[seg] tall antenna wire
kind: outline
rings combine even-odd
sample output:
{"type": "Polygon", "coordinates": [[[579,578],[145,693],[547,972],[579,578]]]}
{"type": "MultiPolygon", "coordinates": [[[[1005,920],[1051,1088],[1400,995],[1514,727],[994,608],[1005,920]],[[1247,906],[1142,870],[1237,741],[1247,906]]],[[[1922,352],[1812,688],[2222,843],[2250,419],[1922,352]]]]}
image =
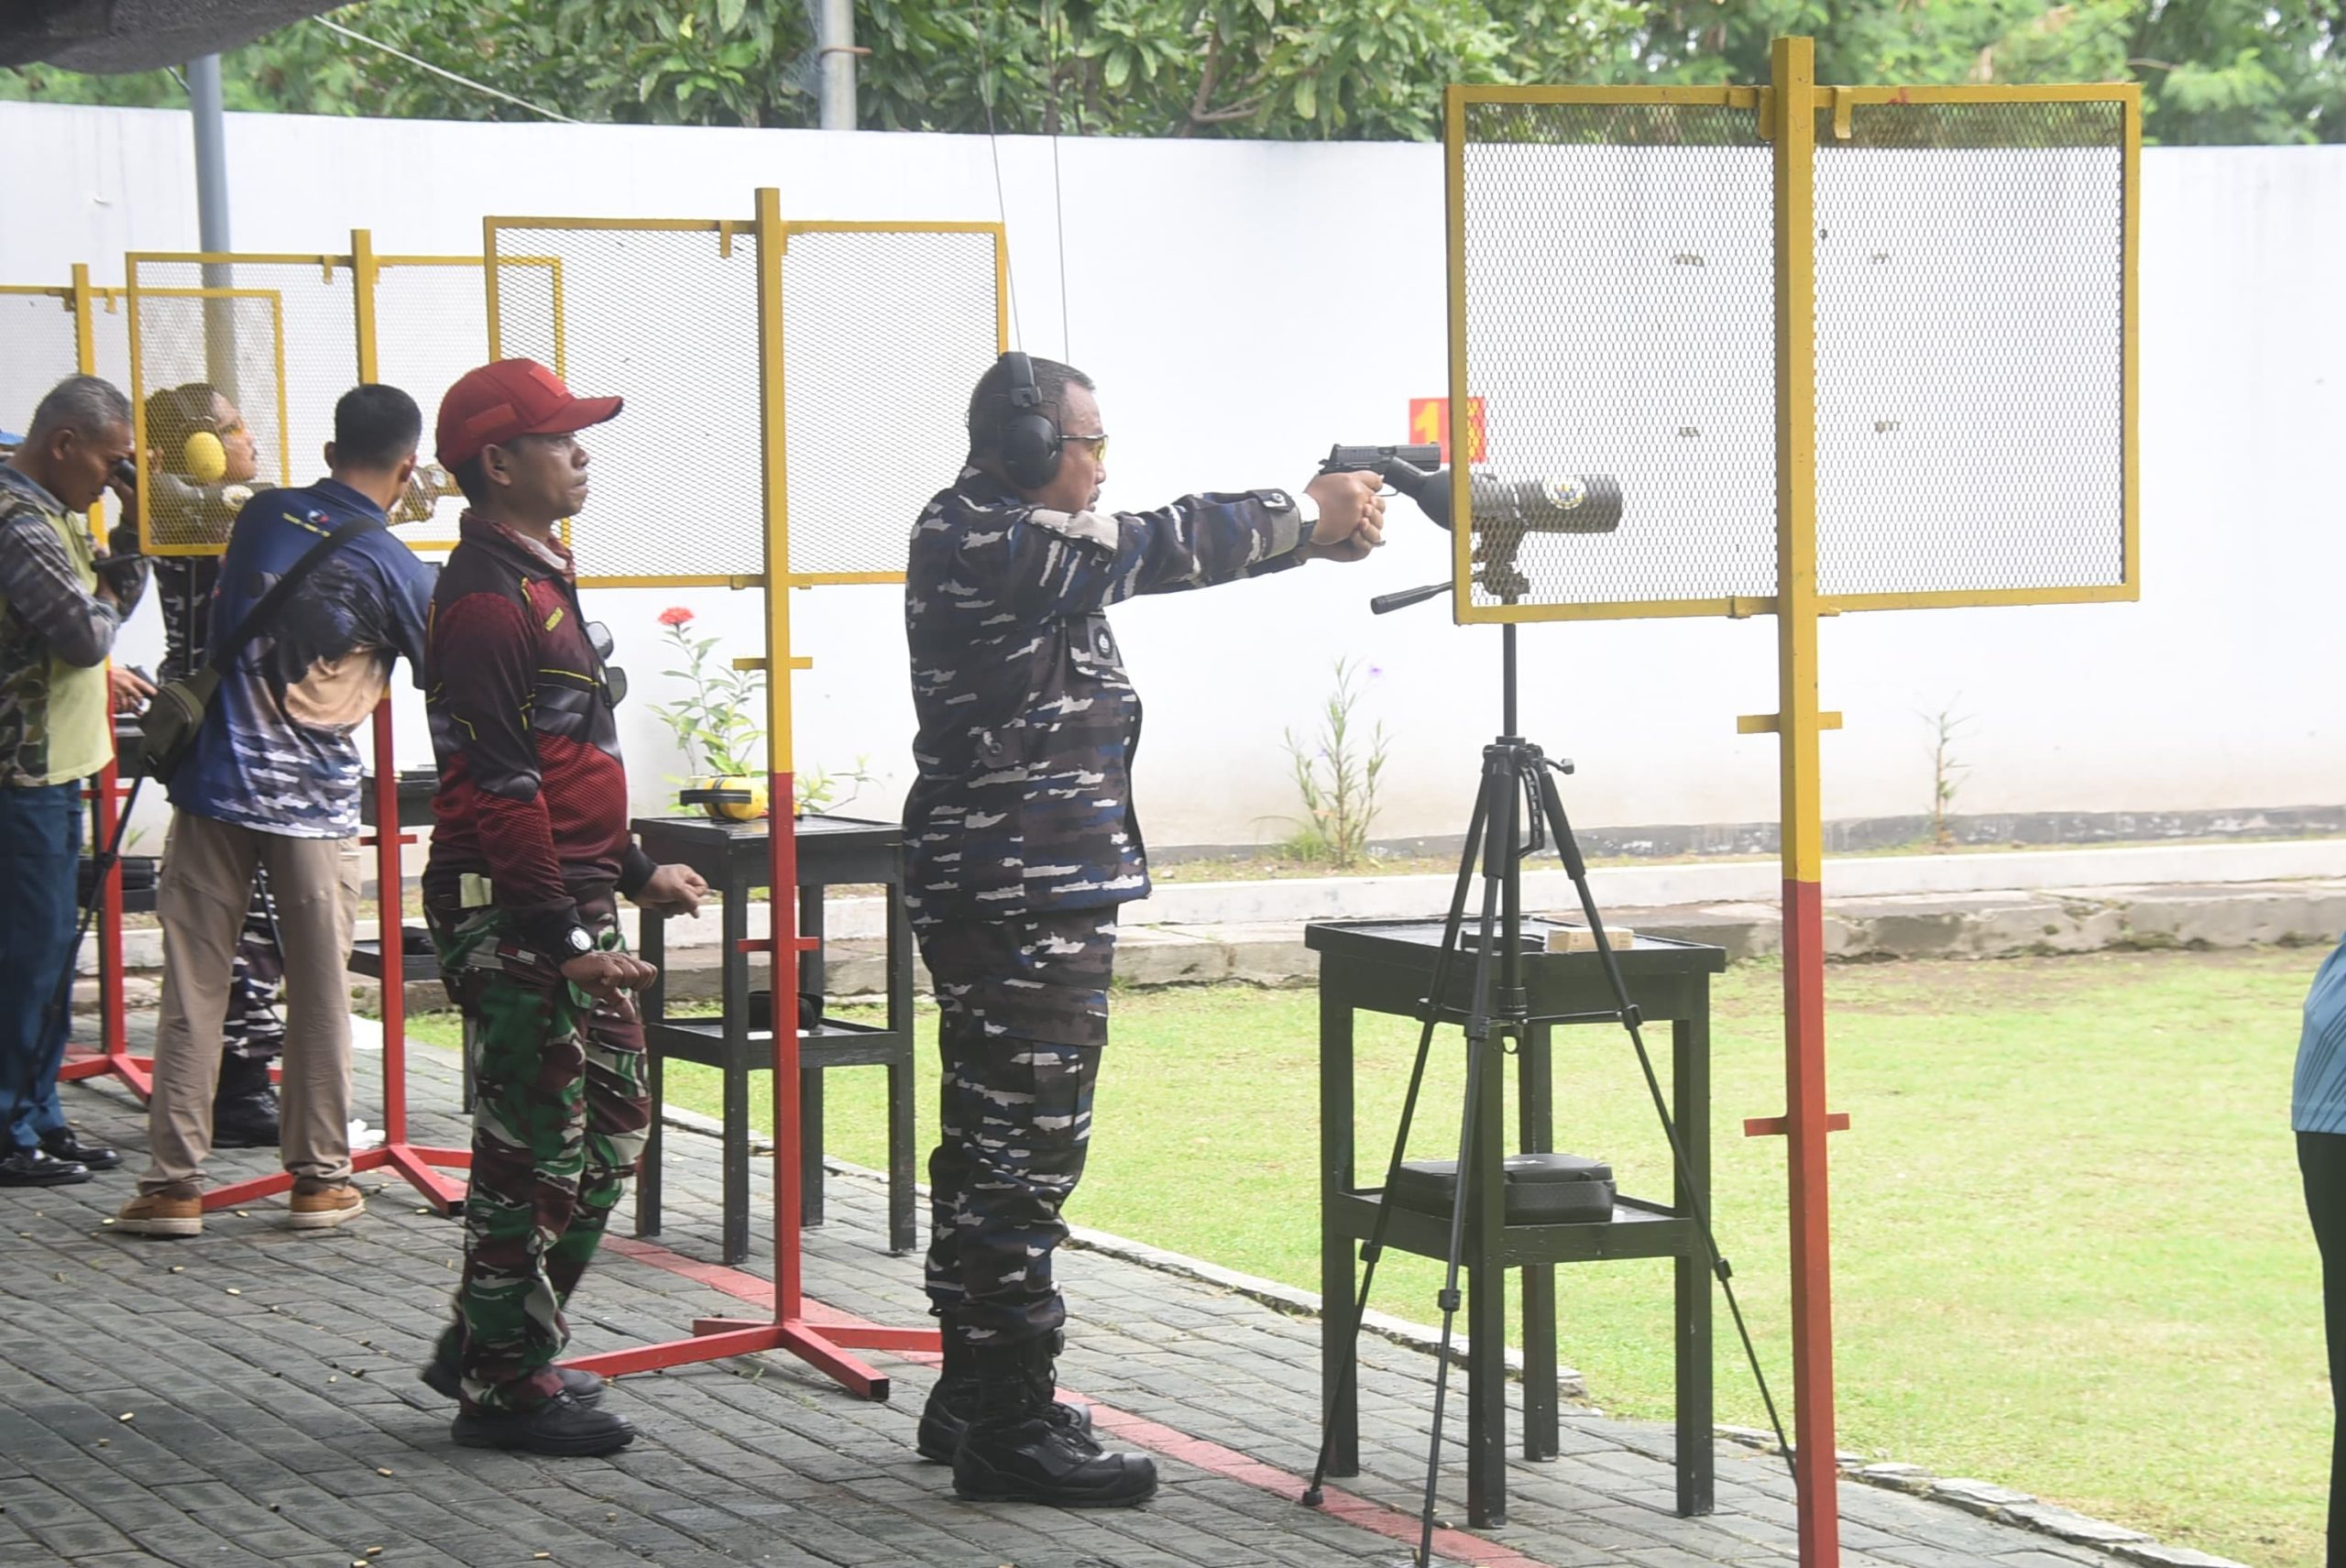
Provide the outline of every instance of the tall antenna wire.
{"type": "Polygon", "coordinates": [[[1024,349],[1025,342],[1018,309],[1015,279],[1008,258],[1006,202],[1004,195],[997,132],[993,115],[990,60],[986,46],[986,32],[989,19],[981,16],[976,24],[981,61],[980,97],[984,111],[997,197],[998,220],[1004,233],[1004,274],[1008,291],[1013,342],[1024,349]]]}

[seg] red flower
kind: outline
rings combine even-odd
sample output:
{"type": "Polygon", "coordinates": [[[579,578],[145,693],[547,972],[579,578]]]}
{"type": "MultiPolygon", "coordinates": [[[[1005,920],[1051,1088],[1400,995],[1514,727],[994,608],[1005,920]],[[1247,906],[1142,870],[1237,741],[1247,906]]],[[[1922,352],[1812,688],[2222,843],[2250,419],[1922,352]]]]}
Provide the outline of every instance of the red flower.
{"type": "Polygon", "coordinates": [[[694,612],[685,607],[672,607],[659,613],[658,621],[664,626],[674,628],[687,625],[694,618],[694,612]]]}

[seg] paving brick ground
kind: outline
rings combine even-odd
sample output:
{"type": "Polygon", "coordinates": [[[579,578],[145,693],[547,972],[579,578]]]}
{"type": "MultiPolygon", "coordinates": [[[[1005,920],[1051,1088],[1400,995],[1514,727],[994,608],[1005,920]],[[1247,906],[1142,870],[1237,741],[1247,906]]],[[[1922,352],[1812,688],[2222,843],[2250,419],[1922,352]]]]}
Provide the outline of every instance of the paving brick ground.
{"type": "MultiPolygon", "coordinates": [[[[458,1256],[458,1232],[398,1183],[371,1179],[368,1216],[343,1231],[301,1235],[283,1229],[281,1199],[210,1217],[202,1238],[161,1242],[115,1234],[101,1223],[133,1188],[128,1169],[73,1189],[0,1193],[0,1565],[286,1564],[419,1568],[774,1563],[970,1568],[1333,1568],[1404,1563],[1422,1475],[1431,1358],[1386,1341],[1366,1341],[1362,1476],[1343,1486],[1362,1503],[1350,1519],[1305,1510],[1293,1498],[1317,1442],[1317,1325],[1203,1281],[1085,1251],[1062,1255],[1061,1275],[1080,1322],[1061,1369],[1069,1386],[1099,1403],[1101,1426],[1177,1449],[1157,1499],[1139,1511],[1084,1514],[958,1502],[945,1470],[915,1455],[914,1423],[932,1367],[875,1356],[897,1381],[893,1404],[859,1403],[789,1357],[753,1357],[622,1380],[609,1397],[641,1429],[634,1446],[609,1460],[545,1460],[458,1449],[447,1440],[448,1409],[412,1376],[440,1321],[458,1256]]],[[[1672,1516],[1668,1430],[1579,1413],[1568,1418],[1562,1458],[1512,1466],[1508,1527],[1452,1542],[1453,1559],[1533,1568],[1753,1568],[1791,1560],[1791,1487],[1779,1462],[1723,1443],[1716,1515],[1672,1516]]],[[[716,1145],[704,1137],[672,1135],[665,1234],[597,1266],[575,1314],[580,1353],[682,1336],[695,1316],[737,1314],[770,1274],[765,1246],[718,1288],[677,1270],[717,1258],[716,1145]]],[[[2116,1559],[1920,1498],[1851,1485],[1844,1490],[1847,1568],[2063,1568],[2116,1559]]],[[[917,1260],[886,1255],[882,1193],[853,1177],[834,1178],[828,1223],[806,1239],[808,1294],[831,1308],[891,1323],[920,1321],[917,1260]]],[[[144,1115],[120,1087],[70,1086],[69,1113],[143,1164],[144,1115]]],[[[451,1059],[421,1050],[414,1078],[419,1142],[462,1142],[451,1059]]],[[[215,1177],[265,1174],[274,1160],[259,1150],[219,1157],[215,1177]]],[[[1463,1448],[1452,1443],[1444,1498],[1464,1498],[1463,1448]]],[[[375,1104],[375,1057],[361,1056],[361,1104],[375,1104]]]]}

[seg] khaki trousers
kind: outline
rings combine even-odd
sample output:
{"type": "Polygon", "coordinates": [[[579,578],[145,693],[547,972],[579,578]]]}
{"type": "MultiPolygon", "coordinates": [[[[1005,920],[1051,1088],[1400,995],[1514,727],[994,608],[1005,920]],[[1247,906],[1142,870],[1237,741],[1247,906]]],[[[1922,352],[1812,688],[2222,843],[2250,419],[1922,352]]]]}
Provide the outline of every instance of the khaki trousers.
{"type": "Polygon", "coordinates": [[[359,883],[357,842],[270,834],[175,810],[158,887],[158,914],[165,946],[165,969],[148,1112],[152,1165],[138,1183],[141,1192],[200,1193],[213,1135],[213,1107],[221,1067],[222,1036],[237,941],[250,901],[256,862],[266,868],[275,900],[285,971],[286,1036],[280,1090],[281,1159],[301,1192],[348,1179],[351,1090],[349,982],[346,969],[359,883]]]}

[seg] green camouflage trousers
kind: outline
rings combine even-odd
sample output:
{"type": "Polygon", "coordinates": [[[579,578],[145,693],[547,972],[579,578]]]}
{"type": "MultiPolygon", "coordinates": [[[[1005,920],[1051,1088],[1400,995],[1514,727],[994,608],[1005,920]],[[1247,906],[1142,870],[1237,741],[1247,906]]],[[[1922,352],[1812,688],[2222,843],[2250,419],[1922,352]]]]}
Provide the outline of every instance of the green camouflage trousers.
{"type": "MultiPolygon", "coordinates": [[[[467,1408],[520,1409],[552,1397],[561,1386],[552,1367],[568,1340],[563,1309],[577,1287],[641,1154],[650,1118],[641,1028],[589,1001],[561,978],[553,959],[521,947],[504,913],[492,909],[428,910],[448,991],[472,1026],[477,1100],[465,1220],[467,1253],[454,1306],[462,1343],[463,1393],[467,1408]]],[[[607,949],[621,947],[613,904],[607,898],[580,904],[581,916],[607,949]]]]}

